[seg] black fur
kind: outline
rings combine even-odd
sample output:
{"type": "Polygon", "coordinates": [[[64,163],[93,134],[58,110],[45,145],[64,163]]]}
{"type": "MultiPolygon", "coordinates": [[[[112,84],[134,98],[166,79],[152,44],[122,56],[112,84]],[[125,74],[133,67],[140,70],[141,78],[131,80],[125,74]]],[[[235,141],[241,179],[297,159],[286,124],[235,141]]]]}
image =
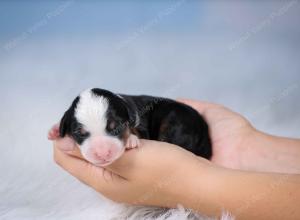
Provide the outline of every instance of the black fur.
{"type": "Polygon", "coordinates": [[[79,100],[79,97],[76,97],[74,101],[72,103],[70,107],[64,114],[60,122],[60,129],[59,127],[60,136],[63,137],[71,132],[71,125],[74,124],[74,119],[76,122],[76,118],[74,116],[74,112],[76,107],[79,100]]]}
{"type": "Polygon", "coordinates": [[[212,155],[211,142],[208,129],[208,125],[198,112],[192,108],[186,105],[173,100],[159,97],[145,96],[133,96],[121,95],[127,100],[136,105],[140,119],[140,124],[136,129],[140,138],[163,141],[180,146],[190,151],[199,156],[210,159],[212,155]]]}

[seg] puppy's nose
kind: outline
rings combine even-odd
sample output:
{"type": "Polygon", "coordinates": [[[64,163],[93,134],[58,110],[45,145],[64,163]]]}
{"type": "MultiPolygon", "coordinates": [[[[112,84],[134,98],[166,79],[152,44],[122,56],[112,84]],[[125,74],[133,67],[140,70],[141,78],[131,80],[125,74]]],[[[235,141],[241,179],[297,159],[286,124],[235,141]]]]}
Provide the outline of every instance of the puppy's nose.
{"type": "Polygon", "coordinates": [[[111,158],[112,156],[112,150],[109,148],[101,147],[99,147],[93,150],[94,151],[93,153],[94,157],[98,160],[107,160],[111,158]]]}
{"type": "Polygon", "coordinates": [[[100,163],[112,162],[117,156],[121,154],[122,150],[123,150],[121,142],[110,137],[102,136],[97,136],[95,137],[91,137],[86,155],[88,159],[89,159],[95,163],[100,163]]]}

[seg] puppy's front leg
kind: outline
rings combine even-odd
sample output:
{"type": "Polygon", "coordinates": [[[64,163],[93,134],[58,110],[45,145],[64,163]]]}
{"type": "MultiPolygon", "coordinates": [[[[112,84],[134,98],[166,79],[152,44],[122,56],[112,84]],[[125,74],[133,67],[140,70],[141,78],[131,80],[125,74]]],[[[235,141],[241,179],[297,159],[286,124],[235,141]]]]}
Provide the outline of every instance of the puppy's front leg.
{"type": "Polygon", "coordinates": [[[133,134],[129,134],[129,135],[126,140],[125,143],[125,147],[126,149],[130,149],[135,148],[140,146],[140,142],[138,137],[137,136],[133,134]]]}

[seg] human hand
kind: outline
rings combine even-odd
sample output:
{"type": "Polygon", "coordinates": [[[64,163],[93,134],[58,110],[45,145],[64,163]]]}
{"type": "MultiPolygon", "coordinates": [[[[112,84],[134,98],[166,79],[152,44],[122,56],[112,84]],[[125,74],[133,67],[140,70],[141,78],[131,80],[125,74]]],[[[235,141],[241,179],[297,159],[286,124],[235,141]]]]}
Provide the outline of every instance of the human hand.
{"type": "Polygon", "coordinates": [[[95,166],[83,159],[78,148],[75,145],[74,141],[68,137],[63,138],[57,138],[54,142],[54,159],[58,165],[77,178],[105,196],[115,201],[124,203],[144,205],[150,205],[168,207],[175,207],[178,203],[182,204],[186,201],[186,197],[193,198],[193,196],[187,193],[191,179],[200,178],[206,179],[205,175],[208,171],[208,168],[212,166],[210,162],[191,153],[177,146],[168,143],[146,140],[141,140],[141,147],[126,151],[123,156],[104,168],[95,166]],[[65,152],[66,146],[68,146],[67,153],[65,152]],[[201,173],[196,175],[194,171],[201,173]]]}
{"type": "MultiPolygon", "coordinates": [[[[235,212],[239,215],[251,216],[253,212],[258,213],[257,208],[242,213],[239,211],[241,207],[240,202],[235,202],[247,198],[252,198],[253,193],[257,193],[258,189],[263,193],[276,181],[283,176],[246,172],[240,172],[215,166],[208,161],[172,144],[154,141],[142,140],[140,148],[127,151],[123,156],[105,168],[97,167],[83,159],[73,140],[69,137],[61,138],[57,136],[55,132],[57,125],[49,134],[49,139],[54,140],[54,160],[64,169],[77,178],[105,196],[115,201],[125,203],[140,205],[149,205],[167,207],[174,207],[178,204],[207,214],[218,215],[225,206],[227,210],[235,212]],[[228,188],[235,189],[236,193],[231,192],[228,188]],[[216,204],[218,200],[223,201],[221,205],[216,204]],[[265,183],[261,184],[264,177],[265,183]]],[[[284,151],[289,147],[294,158],[288,157],[290,161],[297,161],[292,165],[297,168],[299,151],[299,140],[289,140],[262,135],[250,125],[248,121],[241,116],[219,105],[188,100],[180,100],[190,105],[200,112],[209,124],[214,154],[212,161],[220,165],[238,169],[244,169],[244,156],[250,158],[253,164],[259,164],[253,170],[284,172],[296,172],[289,167],[281,165],[278,169],[278,161],[274,161],[272,156],[269,161],[262,157],[259,163],[257,155],[247,155],[247,147],[252,149],[254,141],[261,143],[258,149],[268,148],[266,156],[274,151],[274,146],[279,143],[276,152],[284,146],[284,151]]],[[[298,185],[293,179],[294,185],[282,186],[278,194],[278,201],[286,201],[281,198],[285,189],[290,189],[293,193],[298,185]]],[[[264,204],[274,204],[262,201],[260,213],[269,215],[275,212],[265,212],[264,204]]]]}
{"type": "Polygon", "coordinates": [[[192,107],[198,111],[205,119],[209,126],[209,130],[212,142],[213,154],[211,160],[214,163],[220,165],[224,167],[236,169],[244,169],[244,158],[248,155],[244,155],[245,151],[248,150],[248,144],[250,139],[253,139],[256,134],[256,130],[252,127],[248,120],[239,114],[232,111],[225,107],[224,106],[207,102],[191,100],[189,99],[179,99],[178,101],[186,104],[192,107]]]}
{"type": "MultiPolygon", "coordinates": [[[[212,140],[213,154],[211,160],[214,163],[228,168],[239,169],[246,169],[245,161],[249,159],[246,152],[249,148],[249,140],[253,140],[257,132],[245,118],[221,105],[200,101],[196,101],[188,99],[179,99],[178,101],[182,102],[194,108],[203,116],[209,125],[211,140],[212,140]]],[[[58,132],[59,123],[53,126],[48,135],[49,140],[54,140],[59,137],[58,132]]],[[[65,152],[73,149],[75,145],[70,144],[70,139],[69,142],[64,142],[60,146],[65,152]]]]}
{"type": "Polygon", "coordinates": [[[179,204],[209,216],[219,217],[223,210],[229,211],[232,215],[242,219],[253,219],[259,217],[266,219],[299,219],[300,213],[297,208],[299,201],[299,175],[288,175],[239,171],[215,166],[210,162],[174,145],[156,141],[142,140],[140,148],[127,151],[123,156],[105,168],[98,167],[82,159],[79,150],[69,137],[55,139],[54,145],[54,159],[59,165],[71,174],[112,200],[119,202],[137,205],[148,205],[173,208],[179,204]],[[67,145],[75,148],[67,153],[60,148],[67,145]],[[253,197],[258,195],[260,199],[253,202],[253,197]],[[266,195],[272,191],[272,197],[266,195]]]}

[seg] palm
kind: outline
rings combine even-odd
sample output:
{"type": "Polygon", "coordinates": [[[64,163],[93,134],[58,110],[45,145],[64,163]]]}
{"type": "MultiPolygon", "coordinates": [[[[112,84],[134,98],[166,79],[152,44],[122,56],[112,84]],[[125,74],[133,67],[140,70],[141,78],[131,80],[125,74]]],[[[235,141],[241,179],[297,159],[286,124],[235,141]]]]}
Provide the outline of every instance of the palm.
{"type": "Polygon", "coordinates": [[[206,120],[209,126],[211,139],[212,140],[213,154],[211,161],[219,165],[230,168],[239,168],[240,162],[238,152],[240,152],[244,142],[246,141],[253,128],[249,122],[245,118],[238,114],[233,112],[226,108],[222,106],[215,104],[203,102],[194,101],[190,100],[180,100],[183,102],[191,106],[197,110],[206,120]]]}

